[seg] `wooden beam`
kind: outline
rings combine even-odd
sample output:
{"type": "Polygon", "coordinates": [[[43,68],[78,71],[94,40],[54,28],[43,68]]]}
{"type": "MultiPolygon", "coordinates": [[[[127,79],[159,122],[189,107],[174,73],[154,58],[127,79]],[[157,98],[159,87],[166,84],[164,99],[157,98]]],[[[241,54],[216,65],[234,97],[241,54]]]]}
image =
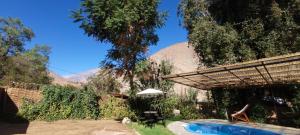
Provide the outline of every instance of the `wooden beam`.
{"type": "Polygon", "coordinates": [[[224,68],[224,69],[237,78],[246,84],[249,85],[249,83],[245,82],[244,79],[242,79],[238,76],[229,70],[225,67],[224,68]]]}
{"type": "Polygon", "coordinates": [[[265,77],[256,66],[255,68],[258,73],[259,71],[259,73],[263,79],[268,83],[266,84],[271,84],[269,82],[265,77]]]}
{"type": "Polygon", "coordinates": [[[261,62],[264,68],[272,81],[273,83],[274,81],[271,75],[265,65],[264,62],[261,62]]]}
{"type": "Polygon", "coordinates": [[[173,80],[170,80],[170,81],[180,84],[188,86],[199,89],[203,89],[204,88],[200,88],[196,86],[184,83],[173,80]]]}
{"type": "MultiPolygon", "coordinates": [[[[272,58],[268,58],[257,60],[241,63],[231,65],[215,67],[211,68],[205,69],[201,71],[188,72],[188,73],[181,74],[181,76],[191,76],[201,74],[215,73],[225,71],[224,67],[228,68],[230,70],[236,70],[249,68],[253,68],[261,65],[263,62],[264,66],[270,65],[274,65],[278,64],[291,62],[296,61],[300,61],[300,53],[297,53],[293,55],[288,55],[277,57],[272,58]]],[[[174,78],[177,76],[175,75],[167,75],[162,78],[174,78]]]]}
{"type": "Polygon", "coordinates": [[[209,79],[213,80],[218,83],[223,83],[221,84],[227,85],[225,83],[221,82],[220,82],[217,80],[213,78],[203,74],[199,74],[209,79]]]}
{"type": "Polygon", "coordinates": [[[206,87],[205,84],[201,83],[191,79],[181,76],[180,77],[193,82],[203,86],[205,88],[206,87]]]}

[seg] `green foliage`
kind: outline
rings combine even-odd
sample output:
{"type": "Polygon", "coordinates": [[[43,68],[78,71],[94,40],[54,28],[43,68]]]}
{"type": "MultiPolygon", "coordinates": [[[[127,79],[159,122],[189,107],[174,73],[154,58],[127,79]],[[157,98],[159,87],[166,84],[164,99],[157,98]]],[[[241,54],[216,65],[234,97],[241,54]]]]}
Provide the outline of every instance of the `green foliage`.
{"type": "Polygon", "coordinates": [[[183,120],[187,120],[201,118],[201,116],[197,109],[196,108],[195,104],[192,104],[188,103],[190,104],[185,103],[181,103],[179,106],[180,114],[180,118],[185,119],[183,120]]]}
{"type": "Polygon", "coordinates": [[[192,88],[188,88],[184,96],[179,97],[180,100],[179,101],[177,104],[178,108],[180,111],[180,116],[178,116],[182,119],[188,120],[189,119],[194,119],[201,118],[202,115],[200,114],[198,109],[196,108],[197,102],[197,100],[198,90],[192,88]]]}
{"type": "MultiPolygon", "coordinates": [[[[295,96],[292,100],[293,106],[294,104],[293,108],[295,112],[299,114],[300,112],[300,92],[298,88],[297,91],[297,92],[295,96]]],[[[299,128],[300,124],[300,116],[298,116],[298,117],[294,119],[294,121],[299,128]]]]}
{"type": "Polygon", "coordinates": [[[29,120],[47,120],[49,121],[63,119],[95,119],[99,116],[99,112],[98,99],[94,92],[89,90],[83,90],[77,89],[73,87],[67,86],[44,86],[42,92],[43,98],[40,102],[36,103],[31,102],[25,99],[19,113],[25,118],[29,120]]]}
{"type": "Polygon", "coordinates": [[[196,104],[197,100],[198,92],[198,90],[193,88],[188,88],[190,89],[187,89],[185,96],[183,96],[181,100],[185,101],[186,102],[193,103],[191,104],[196,104]]]}
{"type": "Polygon", "coordinates": [[[128,105],[127,101],[126,101],[123,99],[116,98],[114,97],[109,97],[103,101],[100,105],[100,115],[102,118],[113,119],[123,119],[124,117],[128,117],[132,120],[135,120],[136,118],[135,114],[130,108],[128,105]]]}
{"type": "Polygon", "coordinates": [[[9,56],[16,55],[24,51],[26,49],[24,48],[25,42],[30,41],[34,34],[31,29],[24,26],[21,20],[13,18],[6,18],[8,19],[2,18],[0,16],[0,34],[1,32],[0,39],[0,57],[1,61],[6,59],[9,56]]]}
{"type": "Polygon", "coordinates": [[[257,104],[252,107],[251,108],[251,114],[250,116],[253,121],[261,123],[265,122],[265,121],[267,117],[267,112],[265,108],[261,104],[257,104]]]}
{"type": "Polygon", "coordinates": [[[102,70],[98,72],[95,76],[89,77],[88,80],[87,84],[85,84],[85,86],[87,89],[94,90],[95,92],[98,96],[103,95],[110,93],[118,93],[120,92],[121,84],[116,78],[114,72],[110,69],[102,69],[102,70]]]}
{"type": "Polygon", "coordinates": [[[112,67],[114,68],[124,75],[129,82],[131,90],[135,90],[134,79],[135,64],[140,60],[144,59],[144,55],[149,46],[158,43],[158,37],[155,32],[156,29],[163,26],[165,19],[165,14],[158,11],[159,0],[132,0],[128,1],[120,0],[83,0],[80,9],[72,13],[74,21],[80,23],[80,28],[82,28],[88,36],[91,36],[102,42],[108,42],[113,45],[106,55],[107,59],[103,62],[105,66],[112,67]]]}
{"type": "Polygon", "coordinates": [[[173,135],[173,134],[170,130],[169,131],[167,127],[162,125],[163,124],[156,124],[152,127],[148,127],[144,125],[136,123],[133,123],[128,126],[136,130],[139,134],[144,135],[173,135]]]}
{"type": "Polygon", "coordinates": [[[179,6],[179,14],[183,19],[183,25],[189,32],[188,38],[190,43],[194,46],[197,53],[201,61],[208,66],[213,66],[257,59],[290,53],[300,51],[299,36],[300,36],[299,29],[300,31],[299,20],[299,2],[293,0],[289,0],[286,2],[261,0],[260,2],[256,2],[247,0],[243,1],[236,0],[230,1],[208,0],[182,0],[179,6]]]}
{"type": "Polygon", "coordinates": [[[299,89],[297,89],[297,93],[296,93],[294,98],[292,100],[293,106],[294,104],[294,109],[299,112],[300,112],[300,93],[299,89]]]}
{"type": "Polygon", "coordinates": [[[151,107],[155,109],[155,110],[159,110],[162,115],[167,118],[172,118],[173,116],[173,110],[178,106],[179,100],[177,97],[173,96],[172,97],[164,98],[156,100],[155,100],[151,103],[151,107]]]}
{"type": "Polygon", "coordinates": [[[193,32],[189,35],[190,39],[190,43],[195,46],[195,50],[201,60],[208,66],[211,66],[235,62],[237,58],[236,57],[234,53],[234,48],[238,41],[237,32],[230,26],[229,25],[225,26],[220,26],[214,22],[212,21],[208,21],[202,20],[204,21],[199,21],[196,25],[193,32]]]}
{"type": "Polygon", "coordinates": [[[149,60],[143,60],[145,61],[141,61],[136,65],[135,74],[138,79],[139,80],[135,83],[137,84],[139,89],[143,90],[149,88],[155,88],[161,90],[170,94],[171,91],[173,87],[174,83],[168,80],[164,80],[160,77],[171,74],[172,70],[173,70],[173,66],[169,61],[163,60],[158,64],[149,60]]]}
{"type": "MultiPolygon", "coordinates": [[[[241,107],[245,106],[247,104],[253,103],[253,101],[249,102],[246,101],[250,98],[250,96],[246,96],[247,98],[244,97],[240,95],[240,94],[242,90],[235,90],[229,89],[223,88],[225,89],[220,88],[218,89],[214,89],[211,91],[214,104],[215,104],[217,111],[218,117],[223,118],[225,118],[226,114],[231,113],[232,113],[241,109],[241,107]]],[[[247,94],[246,90],[243,90],[244,94],[247,94]]],[[[250,90],[248,90],[248,92],[253,92],[250,90]]]]}
{"type": "Polygon", "coordinates": [[[10,18],[4,19],[6,18],[0,18],[0,62],[1,60],[0,67],[0,84],[7,85],[13,81],[16,82],[34,83],[47,84],[51,83],[51,79],[48,75],[47,66],[49,59],[49,55],[50,51],[49,47],[45,46],[40,46],[36,45],[33,49],[25,49],[25,43],[31,41],[34,35],[32,30],[23,25],[19,19],[10,18]]]}
{"type": "Polygon", "coordinates": [[[49,47],[45,46],[38,46],[36,45],[35,47],[29,50],[27,50],[21,54],[12,57],[12,56],[7,58],[6,64],[4,70],[6,71],[4,77],[3,75],[2,83],[7,84],[8,84],[12,81],[19,82],[32,83],[43,84],[47,84],[51,83],[51,79],[48,75],[47,65],[49,60],[49,54],[50,50],[49,47]]]}

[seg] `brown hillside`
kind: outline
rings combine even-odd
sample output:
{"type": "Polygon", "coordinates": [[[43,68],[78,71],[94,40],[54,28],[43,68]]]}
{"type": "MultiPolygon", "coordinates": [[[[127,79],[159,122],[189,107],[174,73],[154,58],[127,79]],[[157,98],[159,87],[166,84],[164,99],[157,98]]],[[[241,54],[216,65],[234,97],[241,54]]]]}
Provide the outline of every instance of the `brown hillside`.
{"type": "MultiPolygon", "coordinates": [[[[157,62],[158,63],[162,60],[166,60],[170,61],[173,65],[174,67],[173,74],[175,73],[179,73],[193,71],[200,67],[199,60],[192,46],[189,46],[187,42],[181,42],[183,43],[178,43],[162,49],[149,57],[152,60],[157,62]]],[[[64,78],[66,79],[75,82],[80,82],[85,83],[88,77],[89,77],[96,74],[99,69],[93,69],[85,72],[79,73],[75,75],[71,75],[67,77],[64,78]]],[[[189,87],[178,84],[175,84],[174,89],[175,92],[179,94],[185,94],[185,92],[189,87]]],[[[123,92],[128,89],[128,84],[124,82],[122,82],[123,86],[122,90],[123,92]]],[[[200,96],[206,95],[202,93],[199,93],[200,97],[199,99],[204,99],[200,96]]]]}
{"type": "Polygon", "coordinates": [[[192,46],[188,46],[188,43],[186,42],[181,42],[183,43],[178,43],[170,46],[166,48],[162,49],[156,53],[151,56],[150,55],[150,59],[156,61],[156,62],[160,62],[162,60],[167,60],[171,62],[174,66],[174,70],[173,73],[180,73],[184,72],[193,71],[197,69],[199,65],[199,60],[192,46]]]}
{"type": "Polygon", "coordinates": [[[80,85],[80,83],[78,83],[72,82],[67,79],[60,76],[52,72],[50,72],[49,75],[52,79],[53,78],[52,84],[67,85],[71,85],[77,87],[81,86],[80,85]]]}

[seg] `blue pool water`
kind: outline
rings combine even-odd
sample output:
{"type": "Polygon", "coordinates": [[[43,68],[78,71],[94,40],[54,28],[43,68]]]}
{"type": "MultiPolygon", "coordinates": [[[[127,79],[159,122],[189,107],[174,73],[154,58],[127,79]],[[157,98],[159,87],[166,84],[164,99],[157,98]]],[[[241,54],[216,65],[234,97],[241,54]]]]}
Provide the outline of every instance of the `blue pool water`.
{"type": "Polygon", "coordinates": [[[195,133],[201,135],[281,135],[278,133],[259,129],[244,127],[240,126],[236,126],[223,124],[202,123],[193,123],[189,124],[184,128],[190,132],[195,133]]]}

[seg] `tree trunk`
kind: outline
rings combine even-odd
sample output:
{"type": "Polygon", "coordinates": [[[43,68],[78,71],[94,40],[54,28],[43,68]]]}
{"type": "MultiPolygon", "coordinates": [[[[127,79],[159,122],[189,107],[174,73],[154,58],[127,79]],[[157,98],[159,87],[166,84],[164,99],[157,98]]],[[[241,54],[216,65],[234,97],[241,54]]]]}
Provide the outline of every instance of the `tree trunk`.
{"type": "Polygon", "coordinates": [[[135,96],[136,94],[136,88],[134,82],[134,76],[132,72],[131,73],[130,72],[128,76],[129,78],[130,92],[130,96],[135,96]]]}

